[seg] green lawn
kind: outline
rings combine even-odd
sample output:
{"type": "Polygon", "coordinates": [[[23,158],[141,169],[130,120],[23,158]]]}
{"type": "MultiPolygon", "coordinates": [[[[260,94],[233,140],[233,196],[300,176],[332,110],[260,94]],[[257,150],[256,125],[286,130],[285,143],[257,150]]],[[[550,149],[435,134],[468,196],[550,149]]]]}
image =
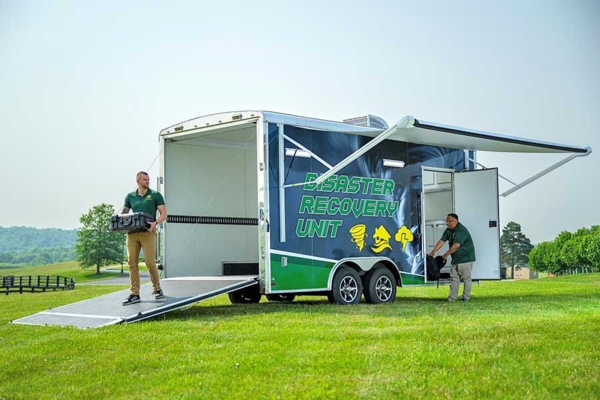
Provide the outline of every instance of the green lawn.
{"type": "MultiPolygon", "coordinates": [[[[82,269],[76,261],[69,261],[61,263],[38,266],[23,267],[15,268],[6,268],[0,269],[0,276],[12,275],[19,276],[27,276],[31,275],[40,276],[62,276],[71,278],[75,278],[76,284],[79,283],[107,279],[115,277],[115,273],[120,273],[121,269],[121,265],[113,265],[103,268],[100,274],[96,274],[96,267],[82,269]],[[103,269],[109,269],[115,272],[107,272],[103,269]]],[[[145,265],[141,264],[139,270],[146,270],[145,265]]],[[[123,269],[127,274],[128,268],[126,264],[123,269]]]]}
{"type": "Polygon", "coordinates": [[[403,398],[422,399],[600,399],[597,367],[600,360],[600,273],[526,281],[486,282],[474,287],[471,302],[446,303],[448,287],[399,288],[397,302],[386,305],[337,306],[328,304],[323,298],[301,297],[292,304],[261,303],[256,305],[230,305],[225,295],[198,304],[184,311],[177,311],[139,323],[84,330],[69,328],[11,325],[9,321],[49,308],[119,290],[122,286],[77,286],[74,291],[0,295],[0,343],[3,355],[0,370],[0,399],[89,399],[104,398],[127,399],[272,399],[403,398]]]}

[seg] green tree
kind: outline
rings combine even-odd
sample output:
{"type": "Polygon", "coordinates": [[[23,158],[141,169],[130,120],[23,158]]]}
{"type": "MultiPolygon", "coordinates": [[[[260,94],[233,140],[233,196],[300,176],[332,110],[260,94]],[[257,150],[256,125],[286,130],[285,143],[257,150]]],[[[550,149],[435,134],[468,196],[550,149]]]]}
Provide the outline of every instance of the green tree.
{"type": "MultiPolygon", "coordinates": [[[[567,242],[571,239],[572,233],[568,231],[563,231],[554,239],[553,244],[548,255],[550,261],[553,265],[552,269],[550,272],[558,274],[563,274],[567,272],[570,268],[569,264],[565,263],[563,259],[562,255],[564,255],[563,250],[567,242]]],[[[567,244],[567,248],[571,247],[567,244]]]]}
{"type": "Polygon", "coordinates": [[[583,246],[584,250],[584,255],[588,265],[592,267],[592,271],[600,271],[600,226],[595,225],[591,227],[589,235],[584,238],[584,242],[583,246]]]}
{"type": "Polygon", "coordinates": [[[569,239],[565,241],[562,247],[560,255],[561,262],[570,270],[577,269],[582,271],[590,265],[590,264],[586,256],[586,247],[587,237],[591,235],[591,230],[586,228],[582,228],[570,235],[569,239]]]}
{"type": "Polygon", "coordinates": [[[552,265],[549,259],[548,255],[550,254],[553,243],[551,242],[541,242],[536,245],[531,251],[528,256],[529,260],[529,264],[532,269],[541,272],[548,272],[552,270],[552,265]]]}
{"type": "Polygon", "coordinates": [[[82,267],[85,268],[96,266],[96,273],[100,274],[101,267],[121,262],[122,256],[122,234],[112,233],[109,230],[112,215],[114,214],[114,206],[103,203],[92,208],[88,213],[83,215],[80,219],[82,226],[77,232],[77,236],[76,251],[78,256],[77,260],[82,267]]]}
{"type": "Polygon", "coordinates": [[[511,267],[511,279],[514,279],[514,271],[518,266],[527,264],[529,261],[528,256],[533,247],[529,238],[528,238],[522,233],[520,224],[511,221],[503,228],[500,241],[501,245],[501,259],[502,265],[509,266],[511,267]]]}

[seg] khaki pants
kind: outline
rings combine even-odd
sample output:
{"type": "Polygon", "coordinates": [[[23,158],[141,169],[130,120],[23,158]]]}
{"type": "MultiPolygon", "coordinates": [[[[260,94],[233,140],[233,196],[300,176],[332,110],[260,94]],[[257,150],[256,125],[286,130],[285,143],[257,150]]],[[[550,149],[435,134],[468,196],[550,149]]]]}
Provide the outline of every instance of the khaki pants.
{"type": "Polygon", "coordinates": [[[471,275],[473,264],[472,262],[470,263],[465,263],[453,265],[452,264],[450,273],[452,281],[451,280],[449,300],[457,300],[460,283],[461,278],[464,283],[463,294],[462,296],[463,300],[469,300],[471,291],[472,283],[471,275]]]}
{"type": "Polygon", "coordinates": [[[130,272],[131,294],[135,295],[139,295],[140,288],[139,261],[140,249],[143,249],[147,267],[150,275],[154,290],[155,291],[161,290],[158,269],[155,261],[156,255],[156,231],[152,232],[145,232],[131,233],[127,234],[127,242],[128,264],[130,272]]]}

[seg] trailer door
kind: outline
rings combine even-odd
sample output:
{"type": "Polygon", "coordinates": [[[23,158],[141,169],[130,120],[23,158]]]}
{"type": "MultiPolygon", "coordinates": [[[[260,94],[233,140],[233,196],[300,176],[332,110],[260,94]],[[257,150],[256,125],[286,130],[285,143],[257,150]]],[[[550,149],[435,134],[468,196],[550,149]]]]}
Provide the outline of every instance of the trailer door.
{"type": "Polygon", "coordinates": [[[455,211],[461,222],[469,231],[474,241],[476,256],[472,274],[472,279],[500,279],[500,242],[498,194],[498,173],[497,168],[459,172],[455,173],[454,180],[454,197],[455,211]]]}

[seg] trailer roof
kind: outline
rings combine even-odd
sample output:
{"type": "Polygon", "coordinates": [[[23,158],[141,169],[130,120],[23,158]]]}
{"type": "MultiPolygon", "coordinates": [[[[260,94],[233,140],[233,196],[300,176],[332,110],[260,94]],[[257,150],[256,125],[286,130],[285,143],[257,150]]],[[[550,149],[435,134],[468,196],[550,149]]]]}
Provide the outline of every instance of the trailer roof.
{"type": "MultiPolygon", "coordinates": [[[[478,151],[524,153],[570,153],[587,154],[591,153],[591,148],[579,146],[555,143],[450,126],[421,120],[412,117],[408,117],[412,122],[407,126],[399,128],[392,134],[386,137],[389,139],[419,144],[478,151]]],[[[160,136],[183,135],[217,125],[223,125],[246,121],[256,120],[261,116],[266,122],[287,124],[310,129],[332,131],[376,137],[384,130],[351,125],[340,122],[267,111],[235,111],[208,115],[189,120],[164,129],[160,132],[160,136]]]]}

